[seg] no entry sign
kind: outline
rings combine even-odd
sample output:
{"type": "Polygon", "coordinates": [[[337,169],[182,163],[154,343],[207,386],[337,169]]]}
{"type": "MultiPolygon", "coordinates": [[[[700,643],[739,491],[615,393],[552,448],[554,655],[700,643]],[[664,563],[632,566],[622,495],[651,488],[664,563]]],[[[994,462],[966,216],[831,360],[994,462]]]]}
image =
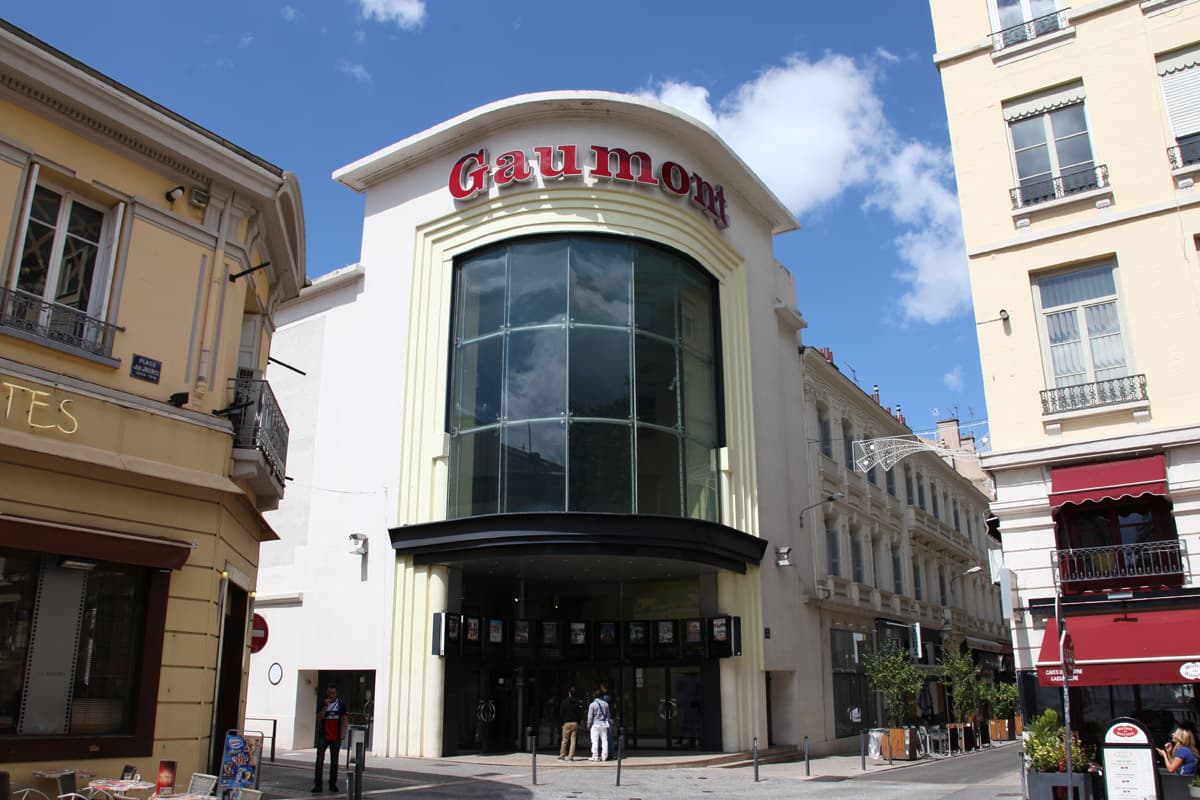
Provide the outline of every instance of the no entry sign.
{"type": "Polygon", "coordinates": [[[264,617],[257,613],[254,613],[252,618],[250,647],[251,653],[258,653],[264,648],[268,640],[268,636],[269,632],[267,623],[264,617]]]}

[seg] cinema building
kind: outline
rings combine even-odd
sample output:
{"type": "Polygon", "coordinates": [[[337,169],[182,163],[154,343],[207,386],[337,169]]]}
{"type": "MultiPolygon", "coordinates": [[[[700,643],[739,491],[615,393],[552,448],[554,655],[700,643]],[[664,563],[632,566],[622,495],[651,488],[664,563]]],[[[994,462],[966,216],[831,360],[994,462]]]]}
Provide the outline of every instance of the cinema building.
{"type": "Polygon", "coordinates": [[[568,688],[607,685],[617,701],[630,748],[744,750],[755,740],[797,744],[806,732],[821,746],[838,736],[825,699],[829,634],[815,587],[819,572],[801,555],[802,509],[813,506],[814,433],[807,429],[795,285],[772,253],[773,236],[799,228],[793,216],[717,135],[691,118],[653,101],[600,92],[558,92],[513,98],[473,110],[338,170],[334,178],[366,196],[361,263],[320,278],[281,313],[276,353],[308,375],[271,373],[295,430],[289,502],[271,517],[283,540],[265,550],[257,608],[271,626],[271,641],[252,660],[248,713],[280,719],[282,746],[310,747],[317,688],[337,682],[378,753],[429,756],[523,746],[527,726],[546,744],[558,731],[556,707],[568,688]]]}

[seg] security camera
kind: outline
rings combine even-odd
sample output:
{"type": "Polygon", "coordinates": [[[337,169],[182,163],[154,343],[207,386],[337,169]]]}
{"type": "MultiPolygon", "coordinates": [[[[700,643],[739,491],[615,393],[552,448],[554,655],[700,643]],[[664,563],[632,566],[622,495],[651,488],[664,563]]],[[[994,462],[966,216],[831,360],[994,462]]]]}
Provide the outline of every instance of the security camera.
{"type": "Polygon", "coordinates": [[[348,536],[351,547],[350,553],[356,555],[366,555],[368,551],[368,547],[369,543],[366,535],[361,533],[353,533],[348,536]]]}

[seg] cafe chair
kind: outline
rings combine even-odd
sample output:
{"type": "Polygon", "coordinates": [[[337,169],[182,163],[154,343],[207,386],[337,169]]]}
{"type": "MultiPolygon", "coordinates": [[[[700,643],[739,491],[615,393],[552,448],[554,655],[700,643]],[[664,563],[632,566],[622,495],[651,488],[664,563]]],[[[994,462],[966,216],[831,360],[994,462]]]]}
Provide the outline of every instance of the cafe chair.
{"type": "Polygon", "coordinates": [[[138,771],[134,765],[124,765],[121,776],[121,780],[133,780],[138,771]]]}
{"type": "Polygon", "coordinates": [[[216,775],[201,773],[192,773],[188,783],[187,794],[208,795],[213,795],[218,779],[216,775]]]}
{"type": "Polygon", "coordinates": [[[12,800],[51,800],[48,796],[40,790],[30,787],[20,787],[12,790],[11,795],[12,800]]]}
{"type": "Polygon", "coordinates": [[[929,749],[931,754],[949,755],[950,740],[948,731],[940,726],[935,726],[928,730],[929,744],[929,749]]]}

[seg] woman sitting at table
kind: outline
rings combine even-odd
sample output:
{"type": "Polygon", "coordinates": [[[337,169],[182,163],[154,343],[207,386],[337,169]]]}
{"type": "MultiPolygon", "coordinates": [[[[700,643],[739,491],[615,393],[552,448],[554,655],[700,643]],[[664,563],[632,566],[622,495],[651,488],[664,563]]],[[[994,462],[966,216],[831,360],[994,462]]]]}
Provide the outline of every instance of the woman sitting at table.
{"type": "Polygon", "coordinates": [[[1164,765],[1168,772],[1181,775],[1191,776],[1196,774],[1196,749],[1195,740],[1190,731],[1182,728],[1176,728],[1171,735],[1171,741],[1166,744],[1164,748],[1157,749],[1158,754],[1163,757],[1164,765]]]}

